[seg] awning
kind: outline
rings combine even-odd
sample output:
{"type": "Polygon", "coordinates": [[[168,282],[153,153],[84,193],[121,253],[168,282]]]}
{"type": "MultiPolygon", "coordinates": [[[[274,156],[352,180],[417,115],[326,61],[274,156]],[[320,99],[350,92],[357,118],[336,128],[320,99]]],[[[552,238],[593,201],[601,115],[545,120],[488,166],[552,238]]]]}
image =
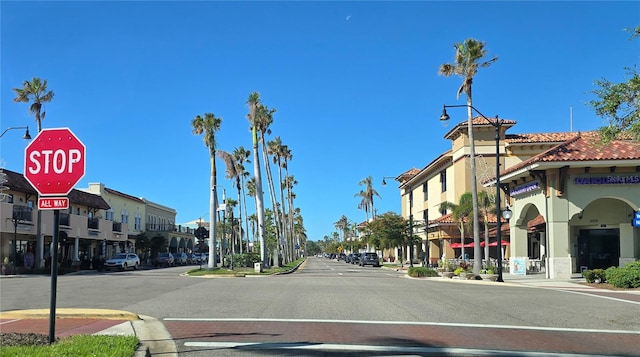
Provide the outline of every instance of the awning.
{"type": "Polygon", "coordinates": [[[460,243],[451,243],[450,246],[452,248],[461,248],[462,246],[462,244],[460,243]]]}
{"type": "MultiPolygon", "coordinates": [[[[505,240],[502,240],[501,243],[502,246],[506,246],[510,245],[510,242],[505,240]]],[[[490,242],[489,245],[490,247],[494,247],[497,246],[497,241],[492,241],[494,242],[490,242]]],[[[485,247],[485,241],[482,241],[481,243],[481,247],[485,247]]]]}

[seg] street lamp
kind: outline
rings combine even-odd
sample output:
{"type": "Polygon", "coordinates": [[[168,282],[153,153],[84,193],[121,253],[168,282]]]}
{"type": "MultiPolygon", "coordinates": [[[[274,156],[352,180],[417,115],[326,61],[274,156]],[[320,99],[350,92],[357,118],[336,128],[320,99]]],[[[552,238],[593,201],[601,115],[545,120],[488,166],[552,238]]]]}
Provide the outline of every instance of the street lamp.
{"type": "Polygon", "coordinates": [[[28,140],[32,139],[31,138],[28,126],[24,126],[26,127],[10,127],[4,130],[0,135],[0,137],[4,136],[9,130],[20,129],[26,129],[24,136],[23,134],[23,139],[28,140]]]}
{"type": "MultiPolygon", "coordinates": [[[[455,107],[465,107],[470,108],[481,116],[490,124],[495,128],[496,165],[496,217],[497,223],[496,227],[497,231],[496,234],[498,251],[497,256],[498,282],[503,282],[502,268],[502,241],[501,237],[500,198],[500,152],[499,148],[500,136],[500,130],[505,120],[499,119],[497,115],[493,120],[489,119],[471,105],[465,104],[467,105],[443,105],[443,111],[440,120],[444,122],[448,121],[450,118],[446,111],[446,108],[455,107]]],[[[508,208],[501,214],[511,217],[511,212],[508,208]]],[[[479,257],[474,254],[474,260],[477,261],[479,257]]]]}

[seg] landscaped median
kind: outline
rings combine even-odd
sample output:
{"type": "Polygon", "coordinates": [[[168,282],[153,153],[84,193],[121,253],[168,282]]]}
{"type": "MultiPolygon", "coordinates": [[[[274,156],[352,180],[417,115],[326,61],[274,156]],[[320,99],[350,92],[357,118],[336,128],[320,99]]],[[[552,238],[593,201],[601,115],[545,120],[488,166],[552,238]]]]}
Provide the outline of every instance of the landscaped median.
{"type": "Polygon", "coordinates": [[[188,276],[197,277],[234,277],[257,276],[265,276],[283,274],[291,273],[298,269],[305,261],[305,258],[301,258],[297,260],[284,265],[281,267],[271,267],[267,269],[262,269],[262,272],[257,272],[254,267],[235,267],[231,269],[227,267],[222,267],[210,269],[205,267],[193,269],[186,273],[188,276]]]}

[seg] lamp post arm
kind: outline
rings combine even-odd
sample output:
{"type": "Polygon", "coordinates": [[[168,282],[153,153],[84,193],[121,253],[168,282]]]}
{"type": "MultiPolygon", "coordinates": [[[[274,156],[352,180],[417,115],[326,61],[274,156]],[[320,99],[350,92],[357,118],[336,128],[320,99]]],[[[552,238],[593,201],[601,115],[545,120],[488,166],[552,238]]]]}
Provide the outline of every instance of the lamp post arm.
{"type": "Polygon", "coordinates": [[[0,135],[0,137],[4,136],[8,131],[16,129],[26,129],[28,134],[28,126],[24,126],[22,127],[9,127],[3,131],[0,135]]]}

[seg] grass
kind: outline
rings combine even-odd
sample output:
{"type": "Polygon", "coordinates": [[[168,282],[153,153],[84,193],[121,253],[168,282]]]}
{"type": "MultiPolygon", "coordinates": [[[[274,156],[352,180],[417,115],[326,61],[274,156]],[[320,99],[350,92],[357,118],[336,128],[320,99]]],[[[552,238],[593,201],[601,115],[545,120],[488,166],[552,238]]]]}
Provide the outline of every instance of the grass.
{"type": "Polygon", "coordinates": [[[60,339],[59,342],[49,345],[4,346],[0,350],[0,357],[19,356],[42,357],[71,356],[119,357],[130,357],[134,356],[140,342],[138,338],[134,336],[85,335],[75,335],[69,337],[60,339]]]}
{"type": "Polygon", "coordinates": [[[272,267],[268,269],[263,269],[263,273],[256,272],[253,267],[236,267],[232,270],[225,268],[216,268],[210,269],[206,267],[193,269],[188,272],[188,276],[208,276],[212,275],[217,276],[232,276],[261,275],[273,275],[273,274],[290,272],[305,260],[303,257],[297,260],[280,267],[272,267]]]}

